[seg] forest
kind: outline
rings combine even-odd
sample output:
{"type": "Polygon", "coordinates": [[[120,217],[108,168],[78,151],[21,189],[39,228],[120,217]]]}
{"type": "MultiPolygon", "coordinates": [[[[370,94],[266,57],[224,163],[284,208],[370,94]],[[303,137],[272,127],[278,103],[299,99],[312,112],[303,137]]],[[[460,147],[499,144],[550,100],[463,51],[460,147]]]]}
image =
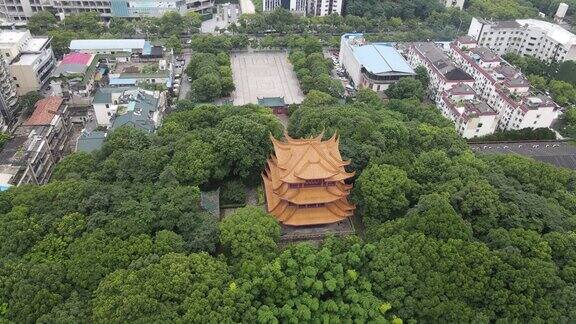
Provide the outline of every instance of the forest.
{"type": "Polygon", "coordinates": [[[270,134],[280,139],[283,127],[269,109],[253,105],[241,107],[181,104],[179,110],[169,115],[157,134],[145,134],[133,128],[121,128],[111,134],[100,152],[72,154],[58,164],[52,180],[48,185],[16,187],[0,194],[0,321],[17,323],[104,322],[259,322],[337,321],[512,322],[540,321],[569,322],[576,320],[576,173],[517,156],[475,156],[441,113],[416,99],[393,99],[385,104],[370,90],[361,90],[354,102],[339,103],[328,95],[312,89],[300,107],[292,108],[288,130],[292,137],[314,136],[324,130],[326,138],[338,130],[343,157],[353,160],[349,171],[356,171],[352,198],[357,205],[358,236],[328,238],[319,246],[303,243],[279,246],[280,229],[276,221],[259,207],[246,207],[221,221],[199,208],[200,193],[236,180],[250,187],[258,186],[264,163],[271,151],[270,134]]]}

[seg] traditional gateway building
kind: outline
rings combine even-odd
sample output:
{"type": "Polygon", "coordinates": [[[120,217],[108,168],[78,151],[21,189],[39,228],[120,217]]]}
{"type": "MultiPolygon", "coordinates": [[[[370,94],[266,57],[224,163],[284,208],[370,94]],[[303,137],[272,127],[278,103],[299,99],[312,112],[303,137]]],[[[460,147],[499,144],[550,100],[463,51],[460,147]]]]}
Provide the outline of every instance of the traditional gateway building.
{"type": "Polygon", "coordinates": [[[352,186],[345,183],[346,179],[353,177],[355,173],[349,173],[343,168],[351,162],[343,161],[339,151],[339,140],[336,134],[326,141],[322,141],[323,134],[311,139],[292,139],[285,133],[286,143],[271,137],[275,152],[268,161],[267,168],[262,175],[264,183],[267,206],[267,211],[273,215],[282,225],[299,226],[330,224],[340,222],[353,215],[355,206],[349,203],[347,198],[352,186]]]}

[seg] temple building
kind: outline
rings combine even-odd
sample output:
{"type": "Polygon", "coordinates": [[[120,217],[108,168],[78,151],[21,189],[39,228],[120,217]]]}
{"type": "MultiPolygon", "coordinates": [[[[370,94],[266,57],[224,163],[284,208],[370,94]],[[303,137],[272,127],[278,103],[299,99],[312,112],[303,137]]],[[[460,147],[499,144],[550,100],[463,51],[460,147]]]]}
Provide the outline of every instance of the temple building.
{"type": "Polygon", "coordinates": [[[347,173],[344,167],[351,161],[343,161],[339,149],[339,139],[336,134],[326,141],[322,141],[322,134],[315,138],[307,139],[292,139],[285,133],[285,142],[278,140],[271,136],[274,149],[274,153],[268,161],[266,169],[262,175],[264,184],[268,212],[272,214],[282,225],[299,226],[329,224],[344,220],[353,215],[355,206],[349,203],[347,198],[353,185],[348,185],[344,181],[354,176],[354,173],[347,173]]]}

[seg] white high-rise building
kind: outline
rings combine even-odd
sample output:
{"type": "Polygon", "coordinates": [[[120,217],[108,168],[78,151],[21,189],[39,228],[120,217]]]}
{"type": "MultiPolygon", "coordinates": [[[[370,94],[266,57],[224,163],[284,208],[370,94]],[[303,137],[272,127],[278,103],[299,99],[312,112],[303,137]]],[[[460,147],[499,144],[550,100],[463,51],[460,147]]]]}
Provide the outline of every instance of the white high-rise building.
{"type": "Polygon", "coordinates": [[[326,16],[334,13],[341,14],[342,10],[342,5],[344,0],[263,0],[263,11],[272,11],[278,8],[284,8],[296,13],[312,16],[326,16]]]}
{"type": "Polygon", "coordinates": [[[45,10],[52,8],[52,4],[51,0],[0,0],[0,18],[6,19],[10,21],[26,21],[30,17],[37,12],[45,10]]]}
{"type": "Polygon", "coordinates": [[[461,10],[463,9],[465,0],[442,0],[444,3],[445,7],[449,8],[452,7],[458,8],[461,10]]]}
{"type": "Polygon", "coordinates": [[[97,12],[103,17],[158,17],[168,11],[175,11],[183,14],[190,11],[197,12],[201,14],[207,14],[211,13],[214,6],[214,0],[169,0],[161,1],[139,0],[28,0],[0,0],[0,17],[12,21],[25,21],[37,12],[43,11],[51,9],[56,13],[65,15],[86,12],[97,12]]]}
{"type": "Polygon", "coordinates": [[[494,22],[481,19],[473,18],[469,28],[468,35],[474,38],[480,46],[484,46],[489,48],[501,55],[511,52],[534,57],[547,61],[554,60],[559,61],[572,60],[576,60],[576,35],[568,31],[556,24],[540,20],[532,19],[523,19],[507,21],[498,21],[494,22]]]}
{"type": "Polygon", "coordinates": [[[342,10],[343,0],[309,0],[308,14],[315,16],[324,16],[329,15],[334,13],[341,14],[342,10]]]}

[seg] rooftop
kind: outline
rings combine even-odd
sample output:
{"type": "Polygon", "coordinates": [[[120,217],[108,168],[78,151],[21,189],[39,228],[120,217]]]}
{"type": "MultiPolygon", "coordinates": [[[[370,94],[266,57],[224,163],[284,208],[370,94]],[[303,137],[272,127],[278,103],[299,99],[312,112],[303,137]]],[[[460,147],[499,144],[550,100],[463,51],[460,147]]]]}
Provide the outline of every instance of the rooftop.
{"type": "Polygon", "coordinates": [[[576,35],[556,24],[545,21],[534,19],[521,19],[516,21],[520,25],[526,26],[530,28],[536,28],[541,30],[547,34],[547,36],[551,38],[557,42],[562,44],[566,46],[576,42],[576,35]]]}
{"type": "Polygon", "coordinates": [[[138,88],[132,87],[101,87],[96,90],[96,91],[93,97],[93,103],[99,104],[100,103],[112,103],[112,94],[115,93],[121,93],[127,90],[134,90],[138,88]]]}
{"type": "Polygon", "coordinates": [[[267,107],[284,107],[288,105],[285,102],[283,97],[264,97],[262,98],[258,98],[258,105],[264,106],[267,107]]]}
{"type": "Polygon", "coordinates": [[[25,126],[50,125],[55,115],[57,115],[59,109],[63,102],[63,97],[51,96],[40,100],[36,103],[34,113],[22,124],[25,126]]]}
{"type": "Polygon", "coordinates": [[[106,138],[106,132],[95,131],[90,133],[83,132],[80,136],[77,141],[76,152],[91,152],[97,150],[101,148],[106,138]]]}
{"type": "Polygon", "coordinates": [[[11,61],[10,65],[18,65],[27,66],[32,65],[44,54],[39,54],[25,53],[27,54],[23,54],[19,55],[11,61]]]}
{"type": "Polygon", "coordinates": [[[495,28],[519,28],[520,26],[520,25],[517,21],[511,20],[507,20],[509,21],[496,21],[493,26],[495,28]]]}
{"type": "Polygon", "coordinates": [[[476,39],[468,35],[464,35],[457,38],[456,41],[460,43],[461,44],[474,44],[477,42],[476,39]]]}
{"type": "Polygon", "coordinates": [[[148,92],[139,89],[135,90],[127,90],[119,100],[120,104],[126,106],[125,110],[118,108],[116,118],[113,120],[111,128],[113,130],[123,126],[129,126],[141,129],[148,132],[153,132],[155,128],[155,124],[151,119],[152,114],[158,109],[159,103],[159,98],[148,92]]]}
{"type": "Polygon", "coordinates": [[[92,54],[84,53],[71,53],[64,55],[63,60],[62,58],[61,64],[75,64],[84,65],[88,66],[91,63],[93,56],[92,54]]]}
{"type": "Polygon", "coordinates": [[[1,31],[0,34],[0,48],[5,48],[17,43],[23,42],[26,38],[31,36],[29,32],[25,30],[21,31],[15,30],[8,30],[6,31],[1,31]]]}
{"type": "Polygon", "coordinates": [[[471,115],[473,114],[478,115],[496,114],[496,111],[487,104],[486,102],[478,100],[472,100],[464,102],[464,105],[466,113],[466,114],[471,115]]]}
{"type": "Polygon", "coordinates": [[[69,49],[74,51],[91,50],[108,50],[129,51],[133,49],[143,49],[145,45],[146,41],[143,39],[85,39],[83,40],[72,40],[70,44],[69,49]]]}
{"type": "Polygon", "coordinates": [[[485,47],[478,47],[470,49],[471,54],[471,58],[472,57],[476,59],[479,59],[485,62],[496,62],[501,61],[500,57],[490,49],[485,47]]]}
{"type": "Polygon", "coordinates": [[[69,74],[83,74],[87,71],[88,67],[92,64],[94,56],[92,54],[82,53],[77,53],[76,52],[65,55],[62,60],[56,68],[53,73],[54,76],[57,76],[69,74]]]}
{"type": "Polygon", "coordinates": [[[453,81],[463,81],[467,80],[471,81],[475,80],[470,75],[461,69],[456,66],[451,59],[447,56],[445,52],[434,43],[432,42],[422,42],[420,43],[415,43],[414,45],[417,50],[425,57],[429,60],[432,65],[447,79],[453,81]]]}
{"type": "Polygon", "coordinates": [[[457,95],[474,94],[476,93],[469,85],[462,83],[461,83],[454,85],[449,91],[448,89],[448,94],[453,95],[457,95]]]}

